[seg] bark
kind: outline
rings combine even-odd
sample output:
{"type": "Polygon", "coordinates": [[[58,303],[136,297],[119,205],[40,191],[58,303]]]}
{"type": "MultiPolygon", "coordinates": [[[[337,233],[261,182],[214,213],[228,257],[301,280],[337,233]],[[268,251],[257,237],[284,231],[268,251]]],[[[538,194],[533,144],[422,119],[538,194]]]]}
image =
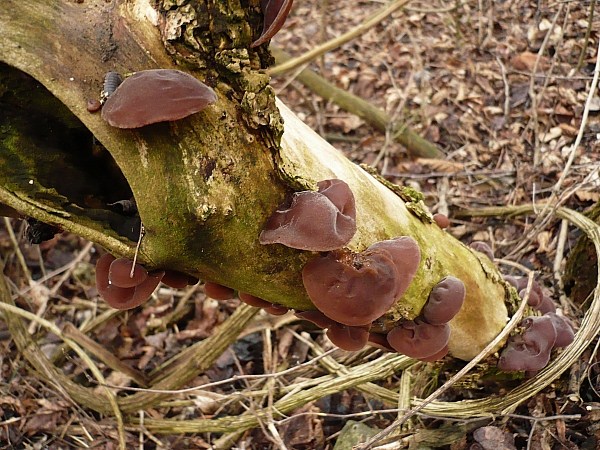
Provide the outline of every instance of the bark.
{"type": "Polygon", "coordinates": [[[132,193],[146,231],[139,259],[150,268],[167,268],[186,272],[202,279],[217,282],[291,308],[313,309],[301,282],[301,267],[316,254],[273,245],[260,246],[257,238],[269,214],[293,191],[315,188],[318,180],[338,177],[349,184],[356,198],[358,232],[347,247],[358,252],[377,241],[408,234],[418,241],[423,256],[419,272],[404,295],[377,326],[384,330],[400,319],[416,317],[433,286],[448,274],[463,280],[468,290],[464,308],[452,322],[451,355],[465,360],[473,357],[503,329],[512,296],[494,265],[486,257],[474,253],[434,224],[418,193],[389,184],[352,163],[323,140],[274,97],[264,70],[273,59],[264,48],[249,51],[249,45],[258,34],[261,22],[259,0],[236,0],[158,1],[155,9],[148,0],[124,1],[85,0],[83,4],[64,0],[7,0],[0,11],[0,61],[5,62],[0,80],[0,202],[24,215],[64,228],[105,246],[110,253],[133,257],[137,222],[113,210],[107,205],[132,193]],[[153,125],[136,130],[116,130],[86,110],[86,99],[98,97],[104,73],[112,69],[123,73],[158,67],[184,69],[214,87],[220,100],[203,112],[177,122],[153,125]],[[103,148],[93,146],[96,139],[103,148]]]}

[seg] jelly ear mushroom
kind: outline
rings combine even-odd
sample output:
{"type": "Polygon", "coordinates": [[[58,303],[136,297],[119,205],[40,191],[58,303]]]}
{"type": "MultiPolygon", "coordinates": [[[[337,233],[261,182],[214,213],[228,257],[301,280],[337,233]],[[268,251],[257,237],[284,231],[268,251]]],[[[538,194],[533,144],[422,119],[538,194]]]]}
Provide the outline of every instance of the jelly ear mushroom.
{"type": "Polygon", "coordinates": [[[235,297],[235,290],[225,286],[216,283],[210,282],[205,282],[204,287],[204,291],[207,296],[216,300],[227,300],[231,299],[235,297]]]}
{"type": "Polygon", "coordinates": [[[310,191],[305,191],[294,193],[290,204],[283,205],[271,215],[259,237],[259,243],[264,244],[271,244],[278,243],[296,249],[314,251],[329,251],[341,248],[351,240],[356,231],[356,214],[354,197],[348,185],[341,180],[325,180],[318,183],[318,192],[310,191]]]}
{"type": "Polygon", "coordinates": [[[494,259],[494,253],[491,247],[486,243],[482,241],[473,241],[470,245],[471,248],[486,255],[489,259],[493,261],[494,259]]]}
{"type": "Polygon", "coordinates": [[[198,279],[194,277],[189,276],[185,273],[171,270],[165,270],[165,272],[161,282],[171,287],[176,289],[180,289],[184,288],[189,285],[194,285],[198,283],[198,279]]]}
{"type": "Polygon", "coordinates": [[[572,327],[568,320],[564,317],[560,316],[553,312],[545,313],[543,317],[548,317],[551,319],[557,334],[554,346],[560,348],[565,347],[572,343],[574,339],[574,332],[572,327]]]}
{"type": "Polygon", "coordinates": [[[441,213],[437,213],[433,215],[433,219],[436,224],[441,228],[444,229],[449,227],[450,226],[450,222],[449,218],[445,215],[441,213]]]}
{"type": "Polygon", "coordinates": [[[448,276],[435,285],[430,294],[426,303],[421,312],[425,321],[433,325],[440,325],[449,322],[459,311],[463,304],[466,293],[464,283],[460,280],[452,276],[448,276]]]}
{"type": "Polygon", "coordinates": [[[178,120],[203,110],[217,100],[217,96],[211,88],[190,75],[179,70],[165,69],[156,69],[140,71],[125,79],[107,99],[102,109],[101,117],[114,127],[127,129],[136,128],[159,122],[178,120]]]}
{"type": "Polygon", "coordinates": [[[513,336],[509,341],[506,347],[502,352],[498,362],[498,368],[504,371],[538,371],[544,368],[548,364],[550,357],[550,353],[556,341],[557,335],[552,319],[546,316],[539,317],[527,317],[522,323],[525,329],[522,335],[513,336]]]}
{"type": "Polygon", "coordinates": [[[414,321],[407,321],[394,328],[388,333],[387,338],[388,342],[392,348],[398,352],[410,357],[418,359],[423,359],[444,353],[441,357],[445,356],[444,349],[448,345],[450,334],[450,328],[448,324],[438,325],[432,325],[418,319],[414,321]]]}
{"type": "Polygon", "coordinates": [[[127,288],[134,287],[142,283],[147,278],[148,274],[145,268],[139,264],[134,264],[134,262],[125,258],[117,258],[110,265],[108,277],[110,283],[123,288],[127,288]]]}
{"type": "Polygon", "coordinates": [[[326,334],[331,341],[339,348],[348,351],[357,351],[363,348],[367,344],[369,336],[369,332],[367,327],[360,327],[348,326],[334,322],[329,327],[326,334]]]}
{"type": "Polygon", "coordinates": [[[386,313],[393,304],[407,289],[418,268],[420,260],[420,252],[416,241],[408,236],[396,239],[377,243],[360,253],[339,250],[312,259],[303,267],[302,274],[304,286],[314,305],[327,317],[342,324],[352,326],[364,326],[386,313]]]}
{"type": "Polygon", "coordinates": [[[293,3],[293,0],[261,0],[261,7],[264,16],[263,29],[261,34],[258,39],[251,44],[252,48],[259,46],[271,39],[282,27],[289,13],[293,3]]]}

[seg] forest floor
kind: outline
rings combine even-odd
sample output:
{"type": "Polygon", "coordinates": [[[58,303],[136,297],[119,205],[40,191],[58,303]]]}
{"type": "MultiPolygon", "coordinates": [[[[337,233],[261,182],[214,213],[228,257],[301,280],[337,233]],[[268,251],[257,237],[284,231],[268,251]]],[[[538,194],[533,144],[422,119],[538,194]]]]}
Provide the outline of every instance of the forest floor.
{"type": "MultiPolygon", "coordinates": [[[[447,231],[465,243],[484,241],[492,247],[503,272],[514,273],[511,262],[535,271],[537,280],[575,325],[580,324],[588,303],[585,298],[569,299],[563,287],[566,259],[581,233],[555,218],[538,224],[534,216],[473,218],[464,212],[491,206],[541,205],[555,193],[563,206],[583,212],[600,200],[600,97],[594,92],[587,104],[588,118],[583,120],[596,62],[600,27],[599,10],[590,25],[591,1],[505,0],[413,1],[364,33],[307,66],[329,81],[384,110],[396,124],[404,124],[439,147],[444,158],[421,158],[393,140],[391,130],[379,132],[351,113],[315,95],[297,80],[298,69],[273,78],[277,94],[307,123],[355,162],[375,166],[388,180],[420,189],[430,210],[447,215],[452,223],[447,231]]],[[[73,235],[62,234],[37,246],[27,243],[25,223],[8,219],[0,224],[0,252],[16,303],[61,327],[70,322],[80,328],[95,323],[85,334],[143,377],[192,344],[209,336],[239,305],[238,299],[220,302],[206,298],[201,285],[178,291],[162,286],[152,301],[128,313],[114,313],[96,296],[93,266],[101,250],[73,235]]],[[[335,350],[323,333],[288,315],[272,318],[261,312],[236,342],[188,386],[221,382],[198,390],[173,395],[141,413],[138,418],[212,419],[248,414],[272,404],[297,385],[338,377],[382,356],[381,350],[371,349],[351,353],[335,350]]],[[[595,340],[562,376],[512,410],[485,418],[418,414],[400,428],[394,442],[384,448],[501,449],[600,449],[600,367],[595,340]]],[[[351,429],[368,435],[389,425],[398,415],[398,404],[378,392],[396,393],[411,378],[410,397],[425,398],[464,365],[448,358],[438,363],[416,363],[402,372],[311,400],[280,418],[263,421],[247,430],[233,426],[215,433],[159,434],[140,424],[124,428],[128,448],[162,448],[333,449],[350,448],[351,429]]],[[[0,320],[0,448],[30,449],[117,448],[117,420],[77,406],[59,386],[32,370],[23,353],[18,350],[6,324],[0,320]]],[[[386,4],[382,1],[297,0],[285,26],[271,43],[295,57],[355,27],[386,4]]],[[[28,327],[42,353],[60,363],[61,371],[75,383],[103,392],[80,358],[63,349],[61,339],[33,321],[28,327]]],[[[507,395],[522,379],[479,379],[480,365],[437,400],[449,403],[507,395]]],[[[139,384],[105,361],[97,363],[107,383],[122,397],[139,384]]]]}

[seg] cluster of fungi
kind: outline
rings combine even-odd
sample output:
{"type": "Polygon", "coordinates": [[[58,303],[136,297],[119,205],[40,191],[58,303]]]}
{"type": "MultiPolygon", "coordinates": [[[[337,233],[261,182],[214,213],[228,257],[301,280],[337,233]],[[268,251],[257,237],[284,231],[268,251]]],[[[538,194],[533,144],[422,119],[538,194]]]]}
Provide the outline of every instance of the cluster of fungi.
{"type": "MultiPolygon", "coordinates": [[[[296,192],[271,215],[259,237],[262,245],[279,244],[295,249],[319,253],[302,268],[302,282],[316,310],[295,311],[296,316],[327,330],[327,335],[332,342],[344,350],[354,351],[363,348],[367,343],[424,361],[435,361],[447,355],[450,332],[449,323],[460,310],[466,295],[464,282],[452,276],[446,276],[433,287],[421,312],[414,320],[402,320],[386,334],[371,331],[372,324],[382,317],[406,291],[418,269],[421,259],[419,246],[413,238],[407,236],[376,242],[361,252],[352,252],[345,247],[356,233],[356,209],[353,193],[343,180],[333,179],[318,182],[318,191],[296,192]]],[[[218,98],[212,89],[188,74],[177,70],[157,69],[137,72],[123,81],[117,73],[109,72],[106,77],[101,101],[88,102],[88,111],[94,112],[102,108],[102,116],[111,126],[128,129],[137,128],[158,122],[178,120],[201,111],[218,98]]],[[[527,317],[522,324],[522,332],[511,337],[498,362],[500,370],[537,372],[549,362],[551,349],[568,345],[573,339],[573,329],[566,319],[556,314],[552,301],[535,282],[528,298],[529,305],[544,315],[527,317]]],[[[137,307],[146,301],[161,281],[174,288],[181,288],[199,281],[183,273],[161,270],[149,272],[143,267],[129,260],[105,254],[97,261],[96,278],[98,292],[113,308],[126,309],[137,307]]],[[[265,44],[281,28],[292,6],[292,0],[261,0],[264,21],[261,35],[251,44],[251,48],[265,44]]],[[[290,309],[240,291],[239,300],[275,315],[286,314],[290,309]]],[[[235,289],[205,281],[204,290],[207,296],[220,301],[236,297],[235,289]]],[[[526,279],[505,278],[522,296],[526,295],[526,279]]],[[[493,259],[493,252],[486,243],[474,242],[471,247],[493,259]]],[[[441,229],[449,226],[448,217],[437,213],[432,218],[441,229]]]]}
{"type": "MultiPolygon", "coordinates": [[[[548,364],[553,349],[567,347],[574,339],[574,333],[572,325],[565,317],[558,314],[554,303],[550,296],[546,294],[537,282],[533,281],[529,290],[527,289],[528,277],[516,277],[508,275],[503,278],[510,285],[515,288],[520,298],[527,301],[527,306],[543,315],[532,315],[523,319],[515,334],[510,336],[506,345],[502,351],[498,363],[498,368],[504,372],[523,371],[532,376],[548,364]]],[[[470,244],[473,249],[482,253],[493,261],[494,257],[493,251],[485,242],[475,241],[470,244]]]]}

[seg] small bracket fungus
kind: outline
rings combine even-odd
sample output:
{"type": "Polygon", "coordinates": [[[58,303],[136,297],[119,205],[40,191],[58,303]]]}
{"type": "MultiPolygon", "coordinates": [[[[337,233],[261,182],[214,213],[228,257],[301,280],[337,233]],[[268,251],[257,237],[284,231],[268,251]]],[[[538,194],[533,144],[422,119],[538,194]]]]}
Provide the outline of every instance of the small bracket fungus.
{"type": "Polygon", "coordinates": [[[360,327],[348,326],[334,322],[334,323],[329,326],[326,334],[333,343],[340,348],[347,351],[357,351],[363,348],[367,344],[369,336],[368,327],[360,327]]]}
{"type": "Polygon", "coordinates": [[[487,256],[490,260],[494,261],[494,253],[491,247],[486,243],[482,241],[473,241],[470,245],[471,248],[487,256]]]}
{"type": "Polygon", "coordinates": [[[304,286],[313,303],[327,317],[342,324],[352,326],[364,326],[383,315],[407,289],[418,268],[420,260],[420,251],[415,239],[405,236],[391,240],[379,242],[360,253],[339,250],[310,260],[303,268],[302,275],[304,286]]]}
{"type": "Polygon", "coordinates": [[[260,244],[271,244],[278,243],[301,250],[320,251],[328,251],[341,248],[351,240],[356,231],[356,214],[354,197],[348,185],[341,180],[324,180],[318,183],[318,192],[310,191],[305,191],[294,193],[290,204],[281,205],[269,218],[259,238],[260,244]]]}
{"type": "Polygon", "coordinates": [[[134,264],[131,260],[124,258],[117,258],[110,265],[108,277],[110,283],[118,287],[127,288],[134,287],[142,283],[148,276],[148,274],[144,267],[138,264],[134,264]]]}
{"type": "Polygon", "coordinates": [[[205,282],[204,287],[204,291],[207,296],[216,300],[227,300],[231,299],[235,297],[235,290],[225,286],[216,283],[210,282],[205,282]]]}
{"type": "Polygon", "coordinates": [[[111,307],[122,310],[135,308],[148,300],[148,299],[159,283],[164,275],[163,271],[149,273],[141,266],[134,268],[134,274],[133,278],[130,277],[131,269],[134,262],[121,258],[117,260],[111,254],[106,254],[98,259],[96,266],[96,285],[98,292],[102,297],[111,307]]]}
{"type": "Polygon", "coordinates": [[[282,27],[289,13],[293,3],[293,0],[261,0],[261,8],[263,12],[264,19],[262,32],[258,39],[251,44],[252,48],[259,46],[271,39],[282,27]]]}
{"type": "Polygon", "coordinates": [[[560,316],[553,312],[545,313],[543,317],[548,317],[551,319],[557,334],[556,339],[554,345],[555,348],[562,348],[567,346],[573,342],[574,338],[574,332],[572,327],[568,320],[564,317],[560,316]]]}
{"type": "Polygon", "coordinates": [[[522,335],[513,336],[509,341],[506,347],[502,352],[498,362],[498,368],[504,371],[538,371],[544,368],[549,362],[551,351],[555,344],[557,333],[551,318],[547,316],[529,317],[524,319],[522,323],[525,329],[522,335]]]}
{"type": "Polygon", "coordinates": [[[198,279],[181,272],[170,270],[165,270],[165,272],[161,282],[171,287],[176,289],[180,289],[184,288],[189,285],[194,285],[198,283],[198,279]]]}
{"type": "Polygon", "coordinates": [[[209,87],[192,76],[179,70],[165,69],[157,69],[140,71],[125,79],[107,99],[102,109],[102,118],[108,122],[111,126],[128,129],[141,127],[158,122],[178,120],[203,110],[218,99],[215,92],[209,87]]]}
{"type": "Polygon", "coordinates": [[[460,280],[449,275],[436,284],[429,295],[428,300],[421,312],[421,314],[425,321],[433,325],[440,325],[449,322],[459,311],[464,301],[466,293],[464,283],[460,280]]]}
{"type": "Polygon", "coordinates": [[[450,226],[450,222],[449,218],[445,215],[440,213],[437,213],[433,215],[433,219],[436,224],[441,228],[444,229],[449,227],[450,226]]]}
{"type": "Polygon", "coordinates": [[[450,328],[448,324],[438,325],[432,325],[418,319],[414,321],[406,321],[391,330],[388,334],[387,339],[390,346],[400,353],[413,358],[423,359],[439,355],[445,356],[444,349],[448,345],[450,334],[450,328]]]}

